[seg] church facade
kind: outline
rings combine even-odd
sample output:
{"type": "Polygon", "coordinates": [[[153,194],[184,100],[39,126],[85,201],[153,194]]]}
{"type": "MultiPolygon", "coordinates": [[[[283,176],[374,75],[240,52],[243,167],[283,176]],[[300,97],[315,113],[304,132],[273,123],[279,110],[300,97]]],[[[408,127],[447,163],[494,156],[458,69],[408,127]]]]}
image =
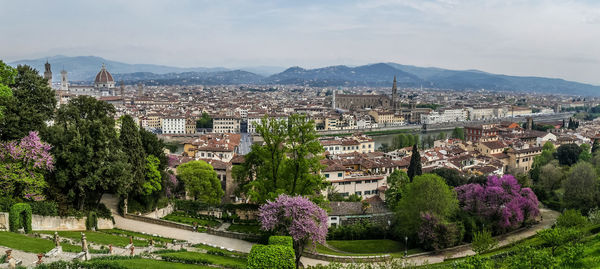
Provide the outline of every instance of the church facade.
{"type": "Polygon", "coordinates": [[[396,114],[400,107],[399,100],[397,96],[397,86],[396,77],[394,77],[392,89],[392,93],[391,98],[387,95],[363,95],[335,94],[335,108],[350,110],[356,110],[369,108],[371,109],[378,108],[389,109],[393,109],[396,114]]]}
{"type": "Polygon", "coordinates": [[[96,76],[93,85],[69,85],[67,77],[67,73],[64,69],[61,73],[62,80],[61,83],[61,90],[66,93],[77,96],[80,95],[84,95],[96,97],[112,96],[116,96],[118,90],[115,86],[115,82],[111,74],[107,70],[105,65],[103,64],[100,71],[96,76]]]}

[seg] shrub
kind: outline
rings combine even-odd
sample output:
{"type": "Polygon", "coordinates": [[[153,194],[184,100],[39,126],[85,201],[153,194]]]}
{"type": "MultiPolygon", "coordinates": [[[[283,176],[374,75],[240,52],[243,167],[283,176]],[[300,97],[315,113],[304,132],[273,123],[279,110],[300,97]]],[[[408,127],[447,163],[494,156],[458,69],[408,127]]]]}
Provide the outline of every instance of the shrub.
{"type": "Polygon", "coordinates": [[[472,250],[478,254],[480,254],[495,247],[498,243],[492,236],[491,232],[487,230],[482,230],[484,231],[474,233],[473,235],[472,250]]]}
{"type": "Polygon", "coordinates": [[[269,245],[279,245],[288,246],[293,248],[293,241],[292,237],[288,236],[270,236],[268,242],[269,245]]]}
{"type": "Polygon", "coordinates": [[[569,209],[570,210],[565,210],[557,219],[556,225],[559,227],[563,228],[580,227],[586,226],[588,222],[586,217],[582,216],[579,210],[569,209]]]}
{"type": "Polygon", "coordinates": [[[296,268],[295,259],[294,249],[287,246],[279,245],[265,245],[255,244],[252,248],[248,257],[247,265],[247,269],[279,268],[277,269],[291,269],[296,268]]]}
{"type": "Polygon", "coordinates": [[[58,205],[56,202],[52,201],[40,201],[36,202],[32,202],[28,204],[31,206],[32,214],[44,216],[57,216],[58,214],[58,205]]]}
{"type": "Polygon", "coordinates": [[[8,197],[0,197],[0,212],[9,212],[10,209],[12,205],[16,203],[16,202],[12,197],[8,197]]]}
{"type": "Polygon", "coordinates": [[[106,205],[102,203],[100,203],[95,210],[97,217],[102,218],[108,219],[112,219],[112,213],[110,209],[106,207],[106,205]]]}
{"type": "Polygon", "coordinates": [[[97,228],[98,221],[97,220],[97,216],[96,212],[92,211],[91,210],[88,214],[86,221],[86,229],[89,230],[93,230],[97,228]]]}
{"type": "Polygon", "coordinates": [[[368,221],[361,221],[348,225],[338,226],[329,228],[327,236],[327,239],[332,240],[355,240],[378,239],[382,239],[390,236],[388,235],[389,231],[380,225],[374,224],[368,221]]]}
{"type": "Polygon", "coordinates": [[[595,225],[600,224],[600,211],[597,207],[595,208],[590,210],[588,214],[588,220],[591,224],[595,225]]]}
{"type": "Polygon", "coordinates": [[[32,223],[31,225],[32,218],[32,214],[31,205],[24,203],[17,203],[12,206],[10,210],[9,216],[10,230],[12,232],[17,232],[22,226],[27,234],[32,231],[32,223]]]}
{"type": "Polygon", "coordinates": [[[198,211],[205,210],[209,209],[209,204],[198,201],[188,200],[175,200],[175,208],[176,210],[180,210],[186,212],[187,214],[196,215],[198,211]]]}

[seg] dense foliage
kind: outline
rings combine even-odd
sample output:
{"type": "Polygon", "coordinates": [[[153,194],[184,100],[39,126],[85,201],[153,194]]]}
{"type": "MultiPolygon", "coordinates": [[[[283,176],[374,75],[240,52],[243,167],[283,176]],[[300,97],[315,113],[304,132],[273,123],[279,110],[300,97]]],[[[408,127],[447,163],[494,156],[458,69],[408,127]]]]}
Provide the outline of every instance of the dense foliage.
{"type": "Polygon", "coordinates": [[[298,196],[293,197],[282,194],[273,201],[269,201],[260,207],[259,212],[259,219],[263,230],[273,232],[280,235],[290,235],[294,241],[294,248],[296,256],[296,263],[298,263],[306,244],[310,242],[313,246],[317,243],[325,243],[327,232],[327,213],[322,209],[306,197],[298,196]]]}
{"type": "Polygon", "coordinates": [[[238,192],[243,193],[254,202],[263,203],[268,200],[276,198],[279,194],[300,195],[313,195],[324,188],[322,177],[319,172],[321,168],[320,160],[323,148],[318,140],[313,121],[308,119],[303,115],[293,114],[286,120],[265,117],[255,129],[265,141],[261,144],[253,144],[251,150],[245,157],[245,161],[242,165],[234,167],[233,175],[240,186],[238,192]]]}
{"type": "Polygon", "coordinates": [[[409,177],[411,181],[411,183],[415,176],[423,175],[422,174],[422,167],[420,154],[417,147],[417,144],[414,144],[412,149],[412,153],[409,166],[407,170],[408,177],[409,177]]]}
{"type": "Polygon", "coordinates": [[[199,160],[197,161],[191,161],[177,167],[177,176],[184,182],[187,193],[196,200],[211,204],[219,204],[224,193],[220,182],[217,177],[217,175],[212,166],[204,161],[199,160]]]}
{"type": "Polygon", "coordinates": [[[54,159],[50,152],[51,146],[47,143],[41,141],[37,132],[30,132],[29,135],[23,138],[19,141],[0,142],[0,196],[38,200],[43,198],[43,192],[47,186],[44,176],[45,172],[53,170],[54,166],[54,159]]]}
{"type": "Polygon", "coordinates": [[[25,203],[18,203],[13,205],[10,209],[9,216],[9,224],[11,232],[18,232],[19,229],[23,228],[26,234],[32,232],[32,211],[30,205],[25,203]]]}
{"type": "Polygon", "coordinates": [[[277,269],[291,269],[296,268],[294,250],[289,247],[281,245],[266,245],[254,244],[248,256],[247,267],[249,269],[279,268],[277,269]]]}
{"type": "Polygon", "coordinates": [[[494,233],[499,233],[520,227],[527,221],[533,220],[539,213],[537,197],[530,188],[521,188],[514,176],[508,174],[501,177],[495,176],[489,176],[488,181],[485,185],[475,184],[469,184],[458,187],[456,189],[461,209],[477,217],[480,223],[488,224],[494,233]]]}

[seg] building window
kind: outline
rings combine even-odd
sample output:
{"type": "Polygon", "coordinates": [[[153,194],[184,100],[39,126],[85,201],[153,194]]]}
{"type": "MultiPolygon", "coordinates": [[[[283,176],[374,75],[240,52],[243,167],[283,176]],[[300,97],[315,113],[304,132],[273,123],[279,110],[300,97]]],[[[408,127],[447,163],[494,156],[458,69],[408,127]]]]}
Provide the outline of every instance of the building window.
{"type": "Polygon", "coordinates": [[[365,195],[369,195],[372,193],[369,191],[365,191],[364,193],[365,195]]]}
{"type": "Polygon", "coordinates": [[[338,173],[338,177],[342,177],[344,175],[342,173],[338,173]]]}
{"type": "Polygon", "coordinates": [[[329,174],[325,174],[325,178],[329,178],[329,174]]]}
{"type": "Polygon", "coordinates": [[[356,191],[355,194],[361,196],[359,195],[363,195],[361,193],[363,192],[359,191],[356,191]]]}
{"type": "Polygon", "coordinates": [[[363,182],[361,181],[356,181],[355,185],[356,184],[361,184],[363,182]]]}

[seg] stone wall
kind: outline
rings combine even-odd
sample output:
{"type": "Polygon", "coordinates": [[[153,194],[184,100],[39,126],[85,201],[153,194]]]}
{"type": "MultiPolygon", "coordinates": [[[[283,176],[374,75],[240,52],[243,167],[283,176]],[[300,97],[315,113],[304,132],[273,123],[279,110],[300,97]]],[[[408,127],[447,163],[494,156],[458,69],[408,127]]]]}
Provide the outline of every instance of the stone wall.
{"type": "Polygon", "coordinates": [[[171,213],[174,211],[174,205],[170,204],[168,206],[160,209],[156,209],[155,211],[148,213],[147,213],[142,216],[146,217],[158,219],[162,218],[171,213]]]}
{"type": "Polygon", "coordinates": [[[303,255],[305,257],[319,260],[323,260],[332,262],[349,263],[377,262],[382,262],[391,260],[391,256],[388,254],[383,255],[365,256],[340,256],[308,252],[304,252],[303,255]]]}
{"type": "Polygon", "coordinates": [[[9,229],[9,213],[1,212],[0,213],[0,231],[8,231],[9,229]]]}
{"type": "Polygon", "coordinates": [[[149,223],[154,224],[162,225],[170,227],[194,231],[194,229],[192,225],[183,224],[175,222],[159,219],[157,219],[149,217],[141,216],[130,214],[125,214],[124,218],[127,218],[145,222],[149,223]]]}
{"type": "Polygon", "coordinates": [[[344,216],[340,217],[340,225],[350,225],[362,222],[363,221],[369,222],[378,225],[385,227],[389,226],[388,225],[388,221],[393,221],[394,215],[393,213],[387,213],[383,214],[366,215],[354,216],[344,216]]]}
{"type": "Polygon", "coordinates": [[[206,232],[209,234],[225,237],[236,239],[244,240],[253,242],[257,242],[262,238],[259,235],[242,233],[228,231],[224,231],[211,228],[208,228],[206,232]]]}
{"type": "MultiPolygon", "coordinates": [[[[37,231],[47,230],[56,231],[75,231],[86,230],[86,226],[85,224],[87,217],[78,218],[74,217],[45,216],[36,215],[32,215],[32,230],[37,231]]],[[[9,227],[9,213],[0,212],[0,231],[8,231],[9,227]]],[[[113,229],[114,225],[112,219],[108,219],[98,218],[98,229],[113,229]]]]}
{"type": "MultiPolygon", "coordinates": [[[[32,229],[35,231],[49,230],[56,231],[54,230],[63,231],[71,231],[86,230],[86,224],[87,217],[78,218],[76,217],[69,217],[47,216],[32,215],[32,229]]],[[[114,227],[113,223],[111,219],[106,219],[98,218],[98,229],[111,229],[114,227]]]]}

